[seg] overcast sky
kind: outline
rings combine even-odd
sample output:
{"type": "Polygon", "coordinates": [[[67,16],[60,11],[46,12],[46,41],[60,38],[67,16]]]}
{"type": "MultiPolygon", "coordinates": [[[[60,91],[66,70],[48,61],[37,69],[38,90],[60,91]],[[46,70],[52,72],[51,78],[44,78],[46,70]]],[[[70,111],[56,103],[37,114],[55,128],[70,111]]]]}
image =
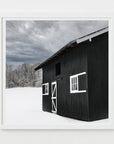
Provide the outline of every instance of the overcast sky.
{"type": "Polygon", "coordinates": [[[22,21],[16,20],[18,21],[7,21],[6,24],[6,58],[7,64],[14,65],[12,66],[16,68],[19,65],[25,63],[29,63],[33,64],[40,63],[46,59],[65,45],[69,42],[79,37],[90,33],[97,30],[105,27],[109,25],[107,21],[22,21]]]}

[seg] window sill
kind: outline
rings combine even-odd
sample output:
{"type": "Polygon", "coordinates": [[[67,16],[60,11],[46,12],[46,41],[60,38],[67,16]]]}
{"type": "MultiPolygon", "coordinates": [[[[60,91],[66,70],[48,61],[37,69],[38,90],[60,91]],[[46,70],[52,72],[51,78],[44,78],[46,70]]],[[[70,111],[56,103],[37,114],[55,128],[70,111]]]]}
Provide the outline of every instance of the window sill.
{"type": "Polygon", "coordinates": [[[87,90],[84,90],[80,91],[72,91],[69,93],[85,93],[86,91],[87,90]]]}
{"type": "Polygon", "coordinates": [[[41,94],[44,95],[50,95],[47,93],[45,94],[41,94]]]}

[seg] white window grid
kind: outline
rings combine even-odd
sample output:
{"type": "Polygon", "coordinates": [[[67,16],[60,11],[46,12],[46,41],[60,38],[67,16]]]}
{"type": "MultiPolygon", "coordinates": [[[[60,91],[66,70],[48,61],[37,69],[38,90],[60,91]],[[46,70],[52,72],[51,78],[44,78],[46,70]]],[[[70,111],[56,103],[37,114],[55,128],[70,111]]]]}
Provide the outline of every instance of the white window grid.
{"type": "Polygon", "coordinates": [[[75,75],[70,76],[70,93],[83,93],[87,91],[85,90],[79,90],[79,85],[78,76],[86,74],[86,72],[81,72],[83,73],[79,73],[75,75]],[[77,81],[73,81],[74,80],[75,80],[74,78],[76,78],[76,80],[77,81]],[[72,84],[72,81],[74,82],[72,84]],[[75,88],[76,86],[76,90],[75,88]]]}
{"type": "Polygon", "coordinates": [[[72,91],[73,90],[78,90],[78,82],[77,84],[78,80],[78,77],[73,77],[71,80],[72,91]]]}

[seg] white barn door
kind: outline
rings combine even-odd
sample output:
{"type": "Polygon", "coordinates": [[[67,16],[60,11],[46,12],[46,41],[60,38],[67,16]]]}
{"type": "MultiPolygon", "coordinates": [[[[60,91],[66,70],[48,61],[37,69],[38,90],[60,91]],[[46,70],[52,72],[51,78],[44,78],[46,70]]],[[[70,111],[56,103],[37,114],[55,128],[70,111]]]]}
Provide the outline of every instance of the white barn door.
{"type": "Polygon", "coordinates": [[[53,113],[57,113],[57,85],[56,81],[54,82],[52,82],[51,85],[51,92],[52,106],[52,111],[53,113]]]}

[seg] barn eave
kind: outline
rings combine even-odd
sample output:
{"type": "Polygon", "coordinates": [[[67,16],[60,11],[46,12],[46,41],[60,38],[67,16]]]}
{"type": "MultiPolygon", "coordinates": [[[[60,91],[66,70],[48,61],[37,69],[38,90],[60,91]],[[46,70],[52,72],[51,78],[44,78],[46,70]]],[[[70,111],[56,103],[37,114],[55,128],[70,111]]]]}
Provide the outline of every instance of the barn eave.
{"type": "Polygon", "coordinates": [[[62,48],[50,57],[46,60],[40,64],[40,65],[35,68],[35,71],[41,68],[49,62],[64,52],[75,44],[75,45],[79,45],[77,44],[87,41],[88,39],[90,43],[92,40],[92,38],[96,37],[107,32],[108,32],[108,27],[104,27],[106,28],[103,28],[94,32],[89,34],[76,39],[72,41],[67,44],[62,48]]]}

